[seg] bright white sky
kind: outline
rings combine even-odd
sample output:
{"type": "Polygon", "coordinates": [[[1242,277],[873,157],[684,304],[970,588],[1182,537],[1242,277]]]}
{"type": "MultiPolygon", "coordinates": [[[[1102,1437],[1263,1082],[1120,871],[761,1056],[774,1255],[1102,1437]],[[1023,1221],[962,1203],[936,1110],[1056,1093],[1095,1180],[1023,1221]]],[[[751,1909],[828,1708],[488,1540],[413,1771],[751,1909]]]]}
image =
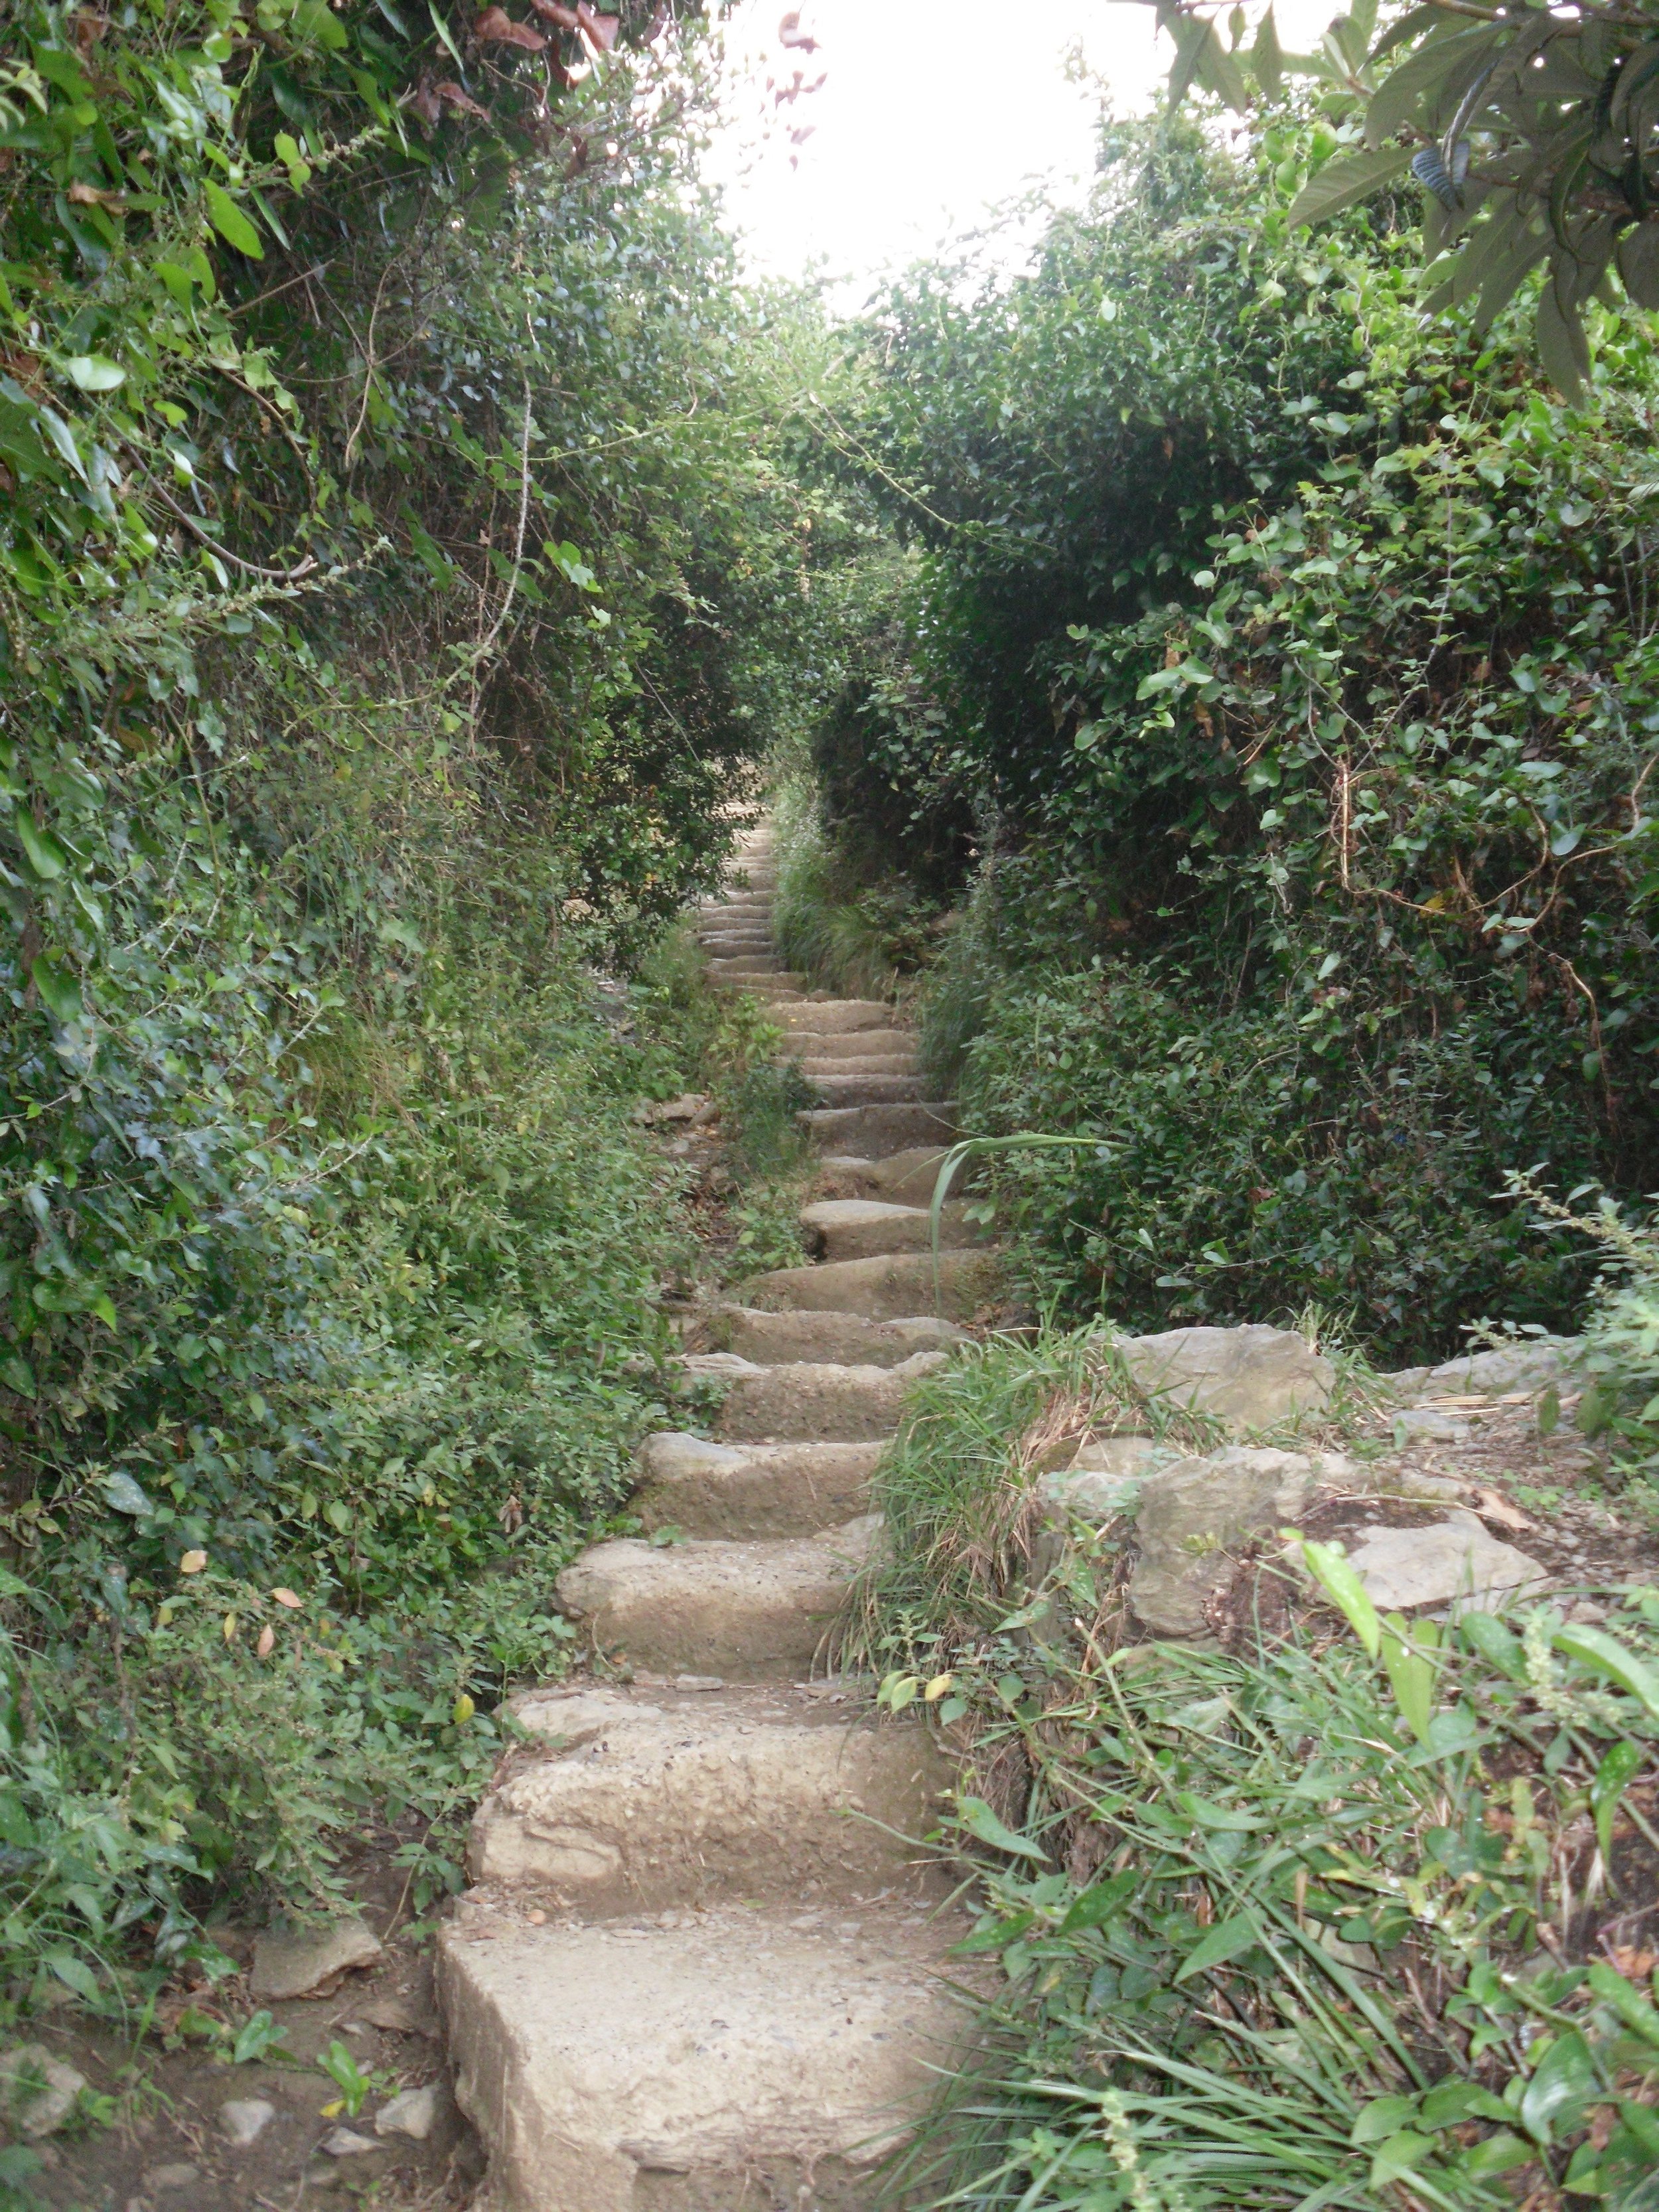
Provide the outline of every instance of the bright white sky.
{"type": "MultiPolygon", "coordinates": [[[[821,262],[842,309],[856,308],[884,270],[901,267],[978,222],[985,210],[1040,178],[1075,191],[1091,168],[1097,92],[1067,79],[1066,56],[1075,48],[1107,85],[1113,110],[1124,116],[1146,111],[1170,63],[1170,41],[1158,35],[1152,8],[1131,0],[738,0],[727,27],[727,118],[711,163],[757,272],[799,278],[821,262]],[[787,50],[777,39],[781,18],[799,4],[803,30],[820,41],[816,54],[787,50]],[[787,88],[798,68],[823,88],[779,107],[766,84],[787,88]],[[811,125],[811,135],[797,146],[789,135],[811,125]]],[[[1290,51],[1307,51],[1340,8],[1337,0],[1277,0],[1280,42],[1290,51]]],[[[1017,234],[1009,239],[1009,259],[1020,258],[1017,234]]]]}

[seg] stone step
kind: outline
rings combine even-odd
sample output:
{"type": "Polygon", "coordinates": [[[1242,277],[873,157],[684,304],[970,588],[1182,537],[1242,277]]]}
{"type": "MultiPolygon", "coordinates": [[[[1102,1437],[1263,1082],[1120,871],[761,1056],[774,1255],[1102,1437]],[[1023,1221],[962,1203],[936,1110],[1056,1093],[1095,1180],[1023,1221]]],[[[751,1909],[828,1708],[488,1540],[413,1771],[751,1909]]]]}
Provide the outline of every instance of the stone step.
{"type": "Polygon", "coordinates": [[[838,1074],[815,1079],[814,1087],[831,1107],[851,1108],[904,1104],[921,1102],[927,1088],[922,1076],[916,1073],[880,1074],[860,1073],[838,1074]]]}
{"type": "MultiPolygon", "coordinates": [[[[851,1081],[866,1082],[894,1077],[920,1080],[914,1049],[856,1058],[802,1058],[797,1062],[804,1077],[828,1096],[840,1097],[830,1086],[851,1081]]],[[[870,1103],[866,1101],[839,1100],[839,1103],[870,1103]]]]}
{"type": "Polygon", "coordinates": [[[738,1305],[718,1306],[707,1319],[707,1338],[712,1348],[731,1351],[759,1365],[807,1361],[890,1367],[899,1365],[920,1350],[946,1350],[965,1340],[956,1326],[932,1316],[875,1322],[854,1314],[834,1312],[769,1312],[738,1305]]]}
{"type": "Polygon", "coordinates": [[[485,1798],[474,1820],[469,1866],[474,1881],[543,1891],[595,1914],[744,1899],[794,1899],[796,1911],[897,1883],[921,1895],[936,1887],[915,1839],[933,1826],[949,1771],[929,1729],[877,1722],[866,1698],[847,1686],[688,1688],[654,1684],[532,1692],[513,1700],[512,1716],[545,1750],[519,1753],[504,1781],[485,1798]]]}
{"type": "Polygon", "coordinates": [[[769,893],[735,891],[700,903],[693,910],[699,921],[732,916],[770,916],[775,902],[769,893]]]}
{"type": "Polygon", "coordinates": [[[805,1028],[822,1034],[836,1034],[890,1027],[893,1010],[884,1001],[814,997],[793,1014],[786,1025],[791,1033],[805,1028]]]}
{"type": "Polygon", "coordinates": [[[966,1321],[995,1298],[999,1265],[994,1250],[945,1250],[937,1258],[938,1294],[935,1297],[935,1261],[931,1253],[893,1255],[775,1271],[749,1280],[742,1288],[747,1304],[769,1311],[844,1311],[874,1320],[896,1320],[931,1310],[950,1320],[966,1321]]]}
{"type": "Polygon", "coordinates": [[[869,1555],[878,1524],[870,1516],[810,1538],[755,1542],[696,1540],[662,1547],[635,1539],[615,1540],[592,1547],[558,1576],[556,1589],[561,1608],[582,1620],[604,1650],[657,1672],[714,1674],[739,1680],[796,1680],[807,1674],[854,1576],[869,1555]]]}
{"type": "Polygon", "coordinates": [[[899,1053],[915,1053],[917,1048],[915,1032],[891,1027],[851,1030],[840,1033],[807,1030],[792,1024],[789,1036],[791,1052],[805,1060],[835,1060],[856,1062],[899,1053]]]}
{"type": "Polygon", "coordinates": [[[822,1152],[878,1159],[921,1146],[950,1145],[956,1139],[954,1102],[878,1103],[805,1110],[797,1119],[822,1152]]]}
{"type": "MultiPolygon", "coordinates": [[[[843,1195],[879,1198],[896,1204],[929,1207],[947,1149],[938,1145],[909,1147],[878,1160],[848,1155],[824,1155],[821,1167],[843,1195]]],[[[959,1193],[972,1177],[972,1162],[965,1164],[952,1180],[951,1189],[959,1193]]]]}
{"type": "Polygon", "coordinates": [[[896,1899],[806,1924],[793,1905],[677,1916],[677,1924],[529,1925],[526,1905],[483,1896],[463,1899],[440,1939],[439,1983],[459,2102],[490,2154],[492,2203],[502,2212],[732,2212],[738,2207],[841,2212],[872,2202],[872,2166],[911,2129],[963,2054],[967,2013],[946,1985],[964,1977],[946,1952],[963,1925],[936,1926],[896,1899]]]}
{"type": "Polygon", "coordinates": [[[945,1353],[928,1349],[893,1367],[799,1362],[760,1366],[729,1352],[684,1356],[678,1363],[686,1373],[702,1379],[731,1381],[717,1420],[721,1438],[732,1442],[871,1441],[890,1437],[896,1428],[910,1387],[945,1362],[945,1353]]]}
{"type": "Polygon", "coordinates": [[[805,981],[797,972],[786,969],[781,958],[775,953],[751,953],[708,960],[707,964],[711,977],[719,980],[741,980],[763,977],[799,986],[805,981]]]}
{"type": "Polygon", "coordinates": [[[698,941],[700,948],[708,958],[737,957],[757,952],[763,954],[775,945],[770,930],[748,932],[700,933],[698,941]]]}
{"type": "MultiPolygon", "coordinates": [[[[831,1263],[889,1254],[932,1251],[931,1210],[874,1200],[854,1199],[823,1200],[803,1208],[799,1218],[815,1258],[831,1263]]],[[[948,1203],[941,1211],[939,1238],[941,1249],[963,1249],[971,1240],[961,1203],[948,1203]]]]}
{"type": "Polygon", "coordinates": [[[881,1441],[737,1445],[711,1441],[684,1432],[667,1431],[648,1437],[637,1457],[643,1486],[630,1504],[647,1532],[672,1528],[690,1537],[718,1540],[799,1537],[842,1525],[867,1510],[870,1481],[883,1447],[881,1441]]]}

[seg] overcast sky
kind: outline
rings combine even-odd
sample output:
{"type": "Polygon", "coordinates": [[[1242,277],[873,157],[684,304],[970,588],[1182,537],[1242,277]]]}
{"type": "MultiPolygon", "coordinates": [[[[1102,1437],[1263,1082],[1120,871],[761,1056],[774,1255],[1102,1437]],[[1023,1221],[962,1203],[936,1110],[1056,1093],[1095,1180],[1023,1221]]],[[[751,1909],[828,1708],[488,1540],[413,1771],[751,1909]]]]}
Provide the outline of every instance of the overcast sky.
{"type": "MultiPolygon", "coordinates": [[[[835,280],[838,304],[855,307],[883,270],[902,265],[977,221],[984,210],[1040,177],[1076,189],[1091,166],[1096,92],[1067,81],[1066,56],[1079,48],[1088,67],[1109,82],[1114,109],[1125,115],[1146,111],[1170,64],[1169,41],[1157,35],[1153,9],[1133,0],[1047,0],[1011,8],[1007,0],[805,0],[800,29],[819,40],[816,53],[787,49],[779,42],[779,22],[793,0],[740,0],[728,27],[728,118],[714,161],[757,270],[798,277],[821,260],[835,280]],[[823,87],[775,106],[775,89],[788,88],[798,70],[823,87]]],[[[1304,51],[1339,9],[1329,0],[1278,0],[1281,43],[1304,51]]]]}

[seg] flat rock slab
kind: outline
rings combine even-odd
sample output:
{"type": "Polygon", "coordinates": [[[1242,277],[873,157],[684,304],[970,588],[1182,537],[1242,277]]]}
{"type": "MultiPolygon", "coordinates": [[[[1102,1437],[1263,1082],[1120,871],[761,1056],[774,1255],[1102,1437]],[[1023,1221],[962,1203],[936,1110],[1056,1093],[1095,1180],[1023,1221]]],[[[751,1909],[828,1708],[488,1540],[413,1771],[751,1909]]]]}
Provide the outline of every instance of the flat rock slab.
{"type": "Polygon", "coordinates": [[[852,1153],[876,1160],[921,1145],[948,1146],[956,1141],[955,1106],[952,1102],[920,1102],[916,1103],[836,1107],[807,1110],[797,1117],[811,1139],[823,1152],[852,1153]]]}
{"type": "Polygon", "coordinates": [[[1385,1378],[1398,1396],[1501,1395],[1514,1392],[1541,1390],[1566,1380],[1583,1348],[1582,1340],[1547,1337],[1524,1340],[1494,1350],[1468,1354],[1431,1368],[1413,1368],[1385,1378]]]}
{"type": "Polygon", "coordinates": [[[560,1574],[555,1588],[562,1609],[584,1620],[598,1644],[656,1672],[715,1674],[740,1680],[793,1680],[805,1674],[843,1600],[849,1583],[870,1553],[878,1525],[868,1516],[809,1539],[741,1542],[701,1540],[660,1547],[635,1539],[618,1540],[593,1547],[560,1574]]]}
{"type": "Polygon", "coordinates": [[[732,1445],[681,1432],[665,1432],[647,1439],[638,1457],[645,1486],[632,1504],[647,1530],[676,1527],[690,1536],[713,1539],[801,1537],[842,1525],[866,1511],[871,1476],[882,1449],[880,1442],[732,1445]]]}
{"type": "Polygon", "coordinates": [[[1246,1540],[1269,1532],[1300,1515],[1318,1487],[1347,1492],[1364,1482],[1359,1470],[1342,1456],[1232,1447],[1212,1455],[1183,1459],[1148,1477],[1142,1485],[1135,1530],[1141,1552],[1129,1583],[1129,1599],[1136,1616],[1155,1636],[1199,1636],[1208,1629],[1207,1607],[1232,1577],[1231,1552],[1246,1540]]]}
{"type": "Polygon", "coordinates": [[[1150,1437],[1129,1435],[1083,1442],[1067,1468],[1044,1474],[1039,1486],[1046,1503],[1095,1526],[1135,1508],[1145,1481],[1182,1456],[1150,1437]]]}
{"type": "Polygon", "coordinates": [[[720,1909],[672,1928],[600,1925],[537,1929],[466,1901],[441,1936],[440,1976],[459,2101],[490,2150],[494,2203],[504,2212],[724,2212],[780,2203],[840,2212],[869,2203],[871,2163],[914,2125],[939,2077],[959,2059],[964,2015],[944,1989],[949,1937],[890,1904],[849,1918],[850,1935],[791,1927],[789,1910],[720,1909]]]}
{"type": "Polygon", "coordinates": [[[873,1320],[897,1320],[932,1311],[953,1322],[967,1321],[995,1295],[998,1274],[995,1255],[986,1250],[942,1251],[936,1263],[931,1253],[899,1254],[775,1271],[755,1279],[743,1287],[747,1304],[769,1310],[846,1312],[873,1320]]]}
{"type": "Polygon", "coordinates": [[[966,1340],[962,1331],[952,1323],[928,1315],[878,1322],[848,1312],[775,1313],[740,1306],[718,1307],[708,1320],[708,1335],[720,1346],[758,1364],[771,1364],[799,1360],[894,1367],[923,1350],[946,1350],[966,1340]]]}
{"type": "Polygon", "coordinates": [[[376,1964],[384,1954],[381,1943],[362,1919],[350,1916],[316,1929],[271,1929],[258,1937],[249,1981],[250,1994],[259,2000],[281,2001],[325,1996],[331,1991],[346,1972],[376,1964]]]}
{"type": "Polygon", "coordinates": [[[1257,1324],[1232,1328],[1191,1328],[1121,1340],[1118,1347],[1138,1388],[1172,1406],[1212,1414],[1237,1432],[1267,1428],[1300,1414],[1321,1413],[1328,1403],[1334,1380],[1334,1369],[1297,1334],[1257,1324]]]}
{"type": "Polygon", "coordinates": [[[916,1352],[902,1364],[890,1367],[803,1362],[763,1366],[744,1361],[720,1407],[718,1425],[722,1439],[732,1441],[872,1441],[888,1437],[896,1431],[911,1388],[945,1363],[945,1352],[933,1350],[916,1352]]]}
{"type": "Polygon", "coordinates": [[[890,1027],[893,1009],[884,1001],[812,998],[790,1012],[783,1024],[788,1033],[802,1029],[828,1035],[890,1027]]]}
{"type": "Polygon", "coordinates": [[[845,1056],[802,1055],[797,1060],[802,1076],[834,1103],[878,1103],[867,1098],[842,1096],[833,1086],[854,1082],[862,1084],[891,1079],[920,1081],[917,1056],[914,1049],[849,1058],[845,1056]]]}
{"type": "Polygon", "coordinates": [[[1549,1580],[1548,1571],[1534,1559],[1492,1536],[1476,1515],[1461,1510],[1427,1528],[1381,1529],[1350,1551],[1349,1562],[1380,1612],[1462,1604],[1488,1610],[1528,1591],[1538,1595],[1549,1580]]]}
{"type": "Polygon", "coordinates": [[[512,1710],[520,1723],[561,1748],[517,1769],[483,1802],[474,1821],[470,1864],[475,1881],[537,1888],[544,1903],[577,1905],[583,1911],[620,1911],[718,1899],[799,1899],[796,1909],[903,1882],[923,1885],[928,1854],[911,1841],[933,1826],[949,1771],[927,1727],[875,1721],[866,1705],[849,1711],[793,1687],[727,1687],[705,1692],[600,1686],[519,1697],[512,1710]]]}

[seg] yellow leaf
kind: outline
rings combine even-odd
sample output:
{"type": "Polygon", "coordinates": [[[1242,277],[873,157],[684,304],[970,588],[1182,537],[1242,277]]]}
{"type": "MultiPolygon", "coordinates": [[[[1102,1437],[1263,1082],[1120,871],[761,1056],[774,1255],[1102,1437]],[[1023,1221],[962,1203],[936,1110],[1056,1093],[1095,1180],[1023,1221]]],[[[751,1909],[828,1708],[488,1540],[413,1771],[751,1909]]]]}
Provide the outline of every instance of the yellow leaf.
{"type": "Polygon", "coordinates": [[[179,1562],[179,1572],[186,1576],[197,1574],[204,1571],[208,1565],[208,1553],[202,1549],[194,1549],[185,1553],[179,1562]]]}
{"type": "Polygon", "coordinates": [[[931,1704],[939,1700],[951,1690],[954,1683],[954,1676],[947,1672],[933,1679],[927,1685],[923,1693],[925,1702],[931,1704]]]}
{"type": "Polygon", "coordinates": [[[273,1589],[270,1594],[274,1602],[290,1609],[300,1609],[303,1601],[295,1592],[286,1588],[280,1587],[273,1589]]]}
{"type": "Polygon", "coordinates": [[[224,1616],[222,1631],[224,1641],[228,1644],[234,1639],[237,1632],[237,1615],[234,1613],[228,1613],[224,1616]]]}
{"type": "Polygon", "coordinates": [[[455,1726],[464,1726],[472,1717],[476,1709],[474,1700],[464,1692],[456,1698],[453,1710],[453,1717],[455,1726]]]}
{"type": "Polygon", "coordinates": [[[337,2099],[320,2108],[320,2117],[333,2118],[337,2117],[344,2109],[344,2099],[337,2099]]]}
{"type": "Polygon", "coordinates": [[[274,1648],[276,1639],[274,1629],[267,1623],[262,1629],[256,1645],[257,1656],[262,1658],[268,1657],[274,1648]]]}

